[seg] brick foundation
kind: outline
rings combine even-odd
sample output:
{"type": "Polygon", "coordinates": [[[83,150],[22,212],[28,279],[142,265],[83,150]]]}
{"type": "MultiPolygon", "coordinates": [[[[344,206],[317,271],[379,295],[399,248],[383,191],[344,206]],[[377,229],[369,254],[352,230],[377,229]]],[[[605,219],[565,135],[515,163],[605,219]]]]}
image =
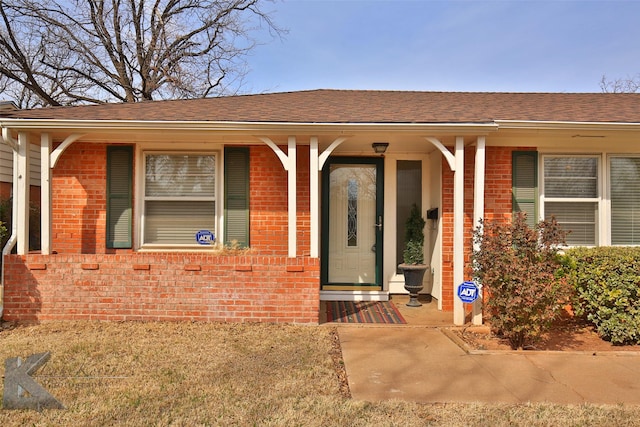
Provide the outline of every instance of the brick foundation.
{"type": "Polygon", "coordinates": [[[10,255],[5,258],[6,277],[11,285],[6,288],[5,296],[4,319],[11,321],[32,322],[59,319],[161,321],[185,320],[194,321],[243,321],[317,324],[319,319],[319,260],[303,257],[292,259],[282,256],[232,256],[196,254],[155,254],[104,255],[10,255]]]}

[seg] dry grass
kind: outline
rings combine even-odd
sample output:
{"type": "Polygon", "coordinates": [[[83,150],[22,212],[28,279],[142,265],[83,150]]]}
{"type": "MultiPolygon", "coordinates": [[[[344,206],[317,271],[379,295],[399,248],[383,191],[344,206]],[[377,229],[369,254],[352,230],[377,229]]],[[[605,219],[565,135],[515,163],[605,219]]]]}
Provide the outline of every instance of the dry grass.
{"type": "Polygon", "coordinates": [[[332,358],[334,330],[326,327],[255,324],[151,323],[52,322],[41,325],[0,331],[0,360],[51,350],[52,358],[36,375],[37,380],[66,405],[67,409],[38,412],[0,410],[0,426],[173,426],[237,425],[284,426],[378,426],[466,425],[489,426],[525,425],[529,426],[576,425],[640,425],[640,407],[604,406],[421,404],[397,401],[374,403],[354,401],[345,397],[332,358]]]}

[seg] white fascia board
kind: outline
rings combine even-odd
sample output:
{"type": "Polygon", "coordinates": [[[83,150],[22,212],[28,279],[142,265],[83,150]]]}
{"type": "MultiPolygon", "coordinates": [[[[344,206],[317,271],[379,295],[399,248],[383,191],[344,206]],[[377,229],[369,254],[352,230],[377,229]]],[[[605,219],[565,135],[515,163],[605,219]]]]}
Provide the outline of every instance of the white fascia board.
{"type": "Polygon", "coordinates": [[[24,119],[6,118],[0,120],[0,127],[16,130],[94,130],[98,131],[139,130],[171,130],[253,132],[265,133],[265,131],[300,132],[333,132],[337,130],[364,131],[373,130],[380,131],[433,132],[457,134],[464,133],[482,134],[496,131],[499,127],[494,123],[303,123],[281,122],[228,122],[206,121],[137,121],[115,120],[69,120],[47,119],[24,119]]]}
{"type": "Polygon", "coordinates": [[[562,130],[605,131],[640,131],[640,123],[616,122],[577,122],[555,121],[524,121],[502,120],[495,120],[496,125],[501,129],[519,129],[542,130],[562,130]]]}

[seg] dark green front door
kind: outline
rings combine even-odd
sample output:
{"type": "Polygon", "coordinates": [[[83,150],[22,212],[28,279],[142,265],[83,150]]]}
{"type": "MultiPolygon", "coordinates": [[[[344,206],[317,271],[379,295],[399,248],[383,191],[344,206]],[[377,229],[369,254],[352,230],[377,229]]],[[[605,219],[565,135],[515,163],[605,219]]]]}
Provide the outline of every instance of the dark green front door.
{"type": "Polygon", "coordinates": [[[383,158],[337,157],[328,160],[323,169],[322,178],[322,192],[323,196],[322,213],[322,263],[321,278],[323,290],[382,290],[382,276],[381,272],[382,260],[383,197],[383,158]]]}

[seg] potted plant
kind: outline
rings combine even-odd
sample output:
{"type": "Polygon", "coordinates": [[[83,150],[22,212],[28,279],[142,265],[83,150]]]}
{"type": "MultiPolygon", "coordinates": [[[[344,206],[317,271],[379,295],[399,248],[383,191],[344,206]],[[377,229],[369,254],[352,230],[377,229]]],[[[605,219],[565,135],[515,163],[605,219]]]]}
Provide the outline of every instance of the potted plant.
{"type": "Polygon", "coordinates": [[[405,224],[405,248],[403,254],[403,263],[398,266],[403,271],[405,282],[404,287],[409,293],[410,297],[409,301],[406,305],[410,307],[418,307],[422,305],[418,300],[418,294],[423,288],[423,277],[428,267],[424,262],[424,229],[426,221],[423,218],[416,204],[414,202],[409,216],[405,224]]]}

